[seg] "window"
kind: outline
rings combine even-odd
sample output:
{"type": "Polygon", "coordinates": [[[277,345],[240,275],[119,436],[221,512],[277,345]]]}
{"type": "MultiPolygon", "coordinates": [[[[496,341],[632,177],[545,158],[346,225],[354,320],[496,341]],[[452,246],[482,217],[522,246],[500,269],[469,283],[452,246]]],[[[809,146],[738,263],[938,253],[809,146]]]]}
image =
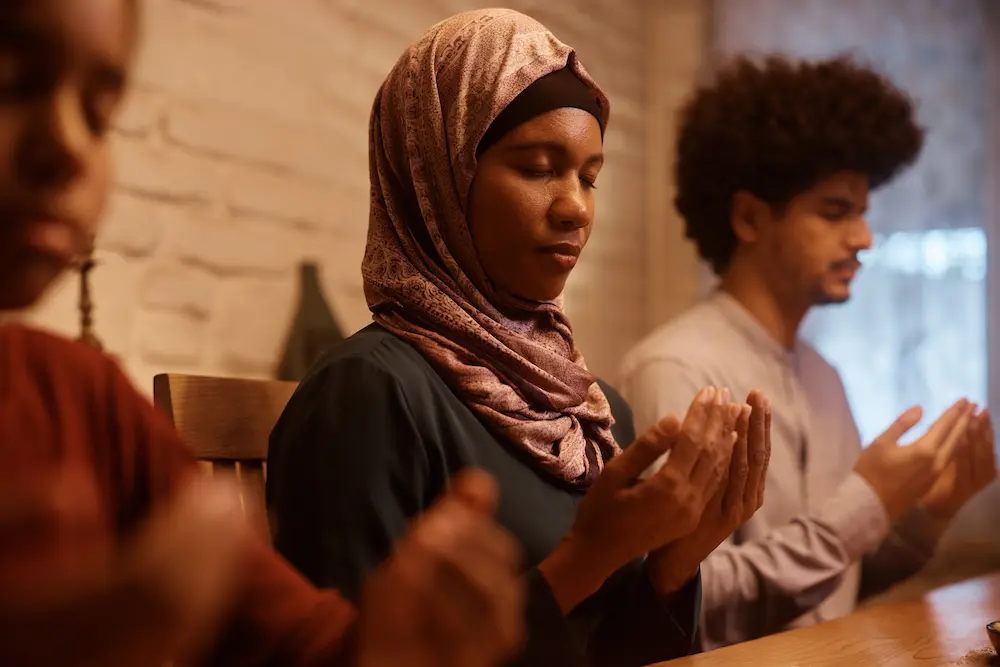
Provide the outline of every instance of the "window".
{"type": "Polygon", "coordinates": [[[864,443],[869,443],[910,405],[923,405],[925,418],[912,435],[917,435],[957,398],[964,396],[983,405],[987,397],[986,235],[981,228],[897,232],[876,237],[875,247],[863,259],[864,268],[855,281],[852,300],[845,305],[815,309],[804,324],[803,335],[840,370],[864,443]]]}

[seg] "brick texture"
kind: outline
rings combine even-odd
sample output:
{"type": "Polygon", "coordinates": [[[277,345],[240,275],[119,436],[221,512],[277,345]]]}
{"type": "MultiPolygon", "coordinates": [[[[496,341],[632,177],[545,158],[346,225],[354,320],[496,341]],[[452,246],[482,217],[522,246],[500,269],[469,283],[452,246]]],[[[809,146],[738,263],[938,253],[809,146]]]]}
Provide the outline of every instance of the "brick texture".
{"type": "MultiPolygon", "coordinates": [[[[150,391],[153,373],[169,371],[268,377],[276,364],[296,305],[296,266],[304,257],[319,260],[327,295],[344,327],[353,332],[370,320],[361,289],[360,265],[366,236],[368,199],[367,122],[373,95],[402,50],[432,24],[456,12],[494,4],[469,0],[438,0],[419,4],[410,0],[296,0],[294,12],[275,0],[145,0],[143,41],[134,86],[114,136],[119,181],[99,242],[101,264],[94,272],[96,331],[144,390],[150,391]]],[[[613,117],[606,140],[608,162],[601,176],[596,229],[584,260],[569,284],[565,299],[582,349],[594,371],[611,378],[624,351],[647,329],[647,301],[664,295],[647,289],[646,212],[650,160],[664,173],[670,157],[648,141],[663,142],[671,130],[670,98],[651,113],[647,97],[662,88],[661,76],[675,77],[670,90],[685,90],[701,54],[700,35],[687,29],[705,12],[702,0],[654,3],[643,0],[513,0],[507,5],[535,16],[581,53],[582,59],[613,100],[613,117]],[[678,24],[657,47],[658,67],[650,67],[647,55],[651,6],[666,26],[675,15],[678,24]]],[[[77,334],[76,282],[72,277],[29,317],[39,324],[73,335],[77,334]]],[[[677,271],[660,279],[665,285],[692,284],[677,271]]],[[[670,207],[662,204],[654,215],[665,215],[670,207]]]]}

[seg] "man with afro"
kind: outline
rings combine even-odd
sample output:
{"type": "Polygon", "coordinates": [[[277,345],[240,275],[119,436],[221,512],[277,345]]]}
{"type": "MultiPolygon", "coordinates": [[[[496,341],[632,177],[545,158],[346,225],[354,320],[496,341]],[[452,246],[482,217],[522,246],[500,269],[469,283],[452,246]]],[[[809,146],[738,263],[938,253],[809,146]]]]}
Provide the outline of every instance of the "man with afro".
{"type": "Polygon", "coordinates": [[[680,414],[701,386],[717,386],[741,396],[759,388],[772,399],[771,450],[763,507],[703,561],[702,648],[709,649],[845,615],[864,597],[912,575],[928,561],[944,529],[965,502],[997,476],[989,414],[964,399],[948,409],[924,436],[905,448],[898,442],[922,417],[919,406],[909,409],[864,449],[837,371],[798,335],[800,324],[811,307],[847,301],[861,253],[872,245],[872,235],[865,218],[870,192],[891,181],[918,159],[924,138],[910,98],[882,75],[846,57],[804,62],[775,56],[758,61],[742,56],[723,65],[712,82],[697,90],[681,112],[677,142],[676,206],[686,223],[686,234],[720,278],[719,287],[700,303],[652,333],[625,357],[621,389],[633,407],[639,433],[668,413],[680,414]]]}

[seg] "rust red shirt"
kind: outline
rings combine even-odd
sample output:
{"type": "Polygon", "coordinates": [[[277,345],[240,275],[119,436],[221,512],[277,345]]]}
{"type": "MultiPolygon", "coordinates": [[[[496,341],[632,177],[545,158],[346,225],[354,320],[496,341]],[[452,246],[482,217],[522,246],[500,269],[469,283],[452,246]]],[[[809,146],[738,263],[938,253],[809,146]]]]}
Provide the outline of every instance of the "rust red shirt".
{"type": "MultiPolygon", "coordinates": [[[[70,559],[83,548],[110,546],[127,537],[146,516],[166,501],[188,475],[197,474],[195,461],[168,421],[134,387],[109,357],[84,345],[19,325],[0,326],[0,492],[9,481],[69,472],[91,490],[91,500],[74,509],[74,521],[45,530],[44,537],[29,544],[0,539],[0,585],[42,555],[70,559]]],[[[355,615],[352,606],[335,593],[316,590],[263,542],[253,542],[247,549],[247,578],[207,661],[214,666],[246,667],[267,665],[298,666],[343,664],[347,659],[346,646],[355,615]]]]}

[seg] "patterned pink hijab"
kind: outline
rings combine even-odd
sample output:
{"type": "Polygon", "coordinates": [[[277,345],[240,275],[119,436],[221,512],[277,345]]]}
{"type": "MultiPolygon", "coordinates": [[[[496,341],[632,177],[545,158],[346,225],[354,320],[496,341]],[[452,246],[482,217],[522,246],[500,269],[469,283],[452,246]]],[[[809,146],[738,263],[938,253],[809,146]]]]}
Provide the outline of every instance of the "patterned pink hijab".
{"type": "Polygon", "coordinates": [[[597,95],[606,126],[610,109],[606,98],[581,65],[574,52],[534,19],[510,10],[494,9],[461,13],[434,26],[402,55],[375,97],[370,124],[371,203],[368,240],[362,268],[366,298],[376,322],[418,348],[457,394],[498,436],[529,453],[541,468],[574,485],[587,486],[598,476],[605,462],[620,451],[611,431],[613,420],[607,400],[577,349],[560,302],[527,302],[496,289],[484,272],[473,245],[465,213],[476,166],[476,146],[497,115],[534,81],[568,65],[597,95]]]}

